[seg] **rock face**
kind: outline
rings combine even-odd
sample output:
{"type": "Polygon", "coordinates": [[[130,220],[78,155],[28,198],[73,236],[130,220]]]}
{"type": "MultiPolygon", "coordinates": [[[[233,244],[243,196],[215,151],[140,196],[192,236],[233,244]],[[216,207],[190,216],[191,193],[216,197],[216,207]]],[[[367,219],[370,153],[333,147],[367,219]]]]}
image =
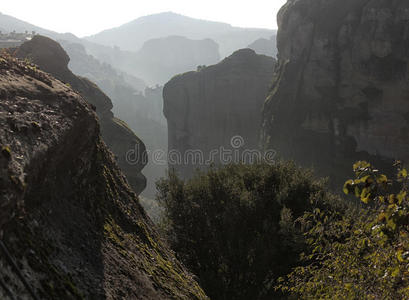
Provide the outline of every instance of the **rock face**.
{"type": "Polygon", "coordinates": [[[5,244],[18,270],[12,268],[3,251],[0,256],[0,299],[8,299],[4,285],[18,299],[33,299],[16,274],[21,273],[39,299],[207,299],[200,288],[161,240],[115,162],[113,156],[100,137],[97,116],[81,96],[65,84],[38,70],[34,65],[18,62],[11,58],[0,56],[0,228],[1,242],[5,244]]]}
{"type": "Polygon", "coordinates": [[[140,194],[146,186],[146,178],[142,175],[141,171],[146,164],[146,151],[145,146],[141,140],[132,132],[126,124],[119,119],[115,118],[111,110],[113,108],[111,100],[93,83],[85,78],[74,75],[67,67],[70,59],[62,47],[56,42],[46,37],[40,36],[35,36],[32,40],[23,44],[14,54],[19,58],[31,60],[43,70],[50,73],[56,78],[68,84],[85,98],[87,102],[95,106],[100,120],[102,137],[108,146],[116,156],[118,164],[121,169],[125,174],[131,186],[137,194],[140,194]],[[137,156],[130,161],[125,157],[130,149],[137,156]]]}
{"type": "Polygon", "coordinates": [[[257,55],[253,50],[244,49],[238,51],[218,64],[175,77],[164,86],[164,113],[168,123],[168,134],[169,164],[177,170],[183,177],[190,177],[195,168],[199,168],[210,159],[216,163],[227,162],[220,155],[220,147],[232,150],[231,139],[236,136],[241,136],[243,140],[236,139],[233,149],[259,149],[258,145],[261,122],[261,110],[270,85],[273,72],[274,59],[266,56],[257,55]],[[203,160],[193,158],[186,153],[201,151],[203,160]],[[210,155],[213,151],[217,151],[216,156],[210,155]]]}
{"type": "Polygon", "coordinates": [[[219,48],[218,44],[211,39],[195,40],[190,39],[180,36],[170,36],[163,38],[153,39],[146,41],[135,57],[133,66],[138,77],[141,77],[151,85],[159,84],[163,85],[175,75],[196,69],[200,65],[211,65],[220,62],[219,48]]]}
{"type": "Polygon", "coordinates": [[[279,14],[278,50],[279,64],[276,69],[273,87],[264,109],[264,137],[267,145],[275,149],[285,158],[292,158],[305,165],[312,166],[322,175],[345,179],[350,173],[351,163],[358,159],[367,159],[379,163],[387,159],[399,159],[409,161],[409,89],[407,83],[409,79],[408,67],[409,55],[409,1],[367,0],[330,0],[326,1],[306,0],[288,1],[279,14]]]}

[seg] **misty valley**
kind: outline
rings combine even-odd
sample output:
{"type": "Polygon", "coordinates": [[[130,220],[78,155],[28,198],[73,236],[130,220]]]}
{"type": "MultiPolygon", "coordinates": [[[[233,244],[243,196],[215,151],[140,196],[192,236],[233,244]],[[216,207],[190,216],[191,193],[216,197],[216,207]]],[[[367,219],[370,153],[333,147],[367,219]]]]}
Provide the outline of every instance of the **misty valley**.
{"type": "MultiPolygon", "coordinates": [[[[82,37],[41,26],[9,14],[0,13],[0,299],[175,299],[194,300],[349,299],[409,299],[409,50],[409,2],[402,0],[286,0],[262,8],[271,10],[271,28],[277,18],[277,29],[240,26],[164,11],[159,0],[142,5],[155,7],[156,13],[143,16],[136,10],[132,21],[82,37]]],[[[221,4],[219,14],[237,17],[246,6],[237,3],[237,11],[227,11],[221,4]]],[[[262,17],[248,10],[249,21],[262,17]]],[[[100,16],[89,14],[87,22],[96,22],[100,16]]],[[[267,4],[255,1],[251,6],[267,4]]]]}

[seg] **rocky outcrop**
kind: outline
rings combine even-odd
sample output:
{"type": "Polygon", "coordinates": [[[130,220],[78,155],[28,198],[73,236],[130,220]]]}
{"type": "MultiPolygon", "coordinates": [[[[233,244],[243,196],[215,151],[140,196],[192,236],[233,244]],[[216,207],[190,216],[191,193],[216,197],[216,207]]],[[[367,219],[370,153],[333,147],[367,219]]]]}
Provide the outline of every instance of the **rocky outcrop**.
{"type": "Polygon", "coordinates": [[[183,177],[190,177],[195,168],[199,168],[211,161],[218,163],[227,159],[231,159],[231,155],[224,159],[220,157],[222,147],[227,150],[233,150],[258,149],[259,133],[261,122],[261,110],[270,85],[273,72],[274,59],[266,56],[257,55],[253,50],[245,49],[238,51],[218,64],[177,76],[165,85],[163,93],[164,99],[164,113],[168,123],[168,148],[170,152],[169,164],[177,170],[183,177]],[[190,157],[187,153],[198,150],[203,153],[202,160],[190,157]],[[231,139],[236,136],[241,136],[243,139],[237,138],[232,148],[231,139]],[[210,154],[216,151],[215,156],[210,154]]]}
{"type": "Polygon", "coordinates": [[[80,95],[65,84],[37,69],[35,65],[19,62],[9,57],[0,56],[0,236],[0,299],[6,299],[11,295],[20,299],[34,299],[29,293],[34,294],[40,299],[207,299],[201,289],[161,240],[115,162],[114,157],[102,141],[96,114],[80,95]],[[26,288],[18,274],[28,283],[26,288]],[[8,256],[3,249],[3,243],[8,249],[8,256]],[[14,267],[9,259],[15,262],[14,267]]]}
{"type": "Polygon", "coordinates": [[[292,158],[305,165],[314,167],[321,175],[344,179],[350,176],[351,163],[358,159],[368,159],[379,164],[386,159],[399,159],[409,161],[409,90],[407,84],[409,77],[408,69],[409,53],[409,1],[369,0],[331,0],[327,1],[305,0],[290,0],[281,10],[278,17],[279,27],[278,37],[279,63],[271,93],[266,103],[264,111],[264,131],[266,144],[275,149],[284,157],[292,158]]]}
{"type": "Polygon", "coordinates": [[[145,146],[141,140],[132,132],[126,124],[119,119],[115,118],[111,110],[113,108],[111,100],[92,82],[85,78],[76,76],[68,69],[69,57],[61,46],[56,42],[46,37],[40,36],[35,36],[32,40],[23,44],[15,53],[18,58],[27,59],[38,65],[41,69],[51,74],[58,79],[68,84],[85,98],[87,102],[95,106],[98,115],[100,119],[102,136],[105,142],[115,155],[119,166],[125,174],[131,186],[137,194],[140,194],[146,186],[146,178],[142,175],[141,171],[146,164],[146,153],[145,146]],[[138,156],[127,162],[126,155],[130,150],[138,156]]]}

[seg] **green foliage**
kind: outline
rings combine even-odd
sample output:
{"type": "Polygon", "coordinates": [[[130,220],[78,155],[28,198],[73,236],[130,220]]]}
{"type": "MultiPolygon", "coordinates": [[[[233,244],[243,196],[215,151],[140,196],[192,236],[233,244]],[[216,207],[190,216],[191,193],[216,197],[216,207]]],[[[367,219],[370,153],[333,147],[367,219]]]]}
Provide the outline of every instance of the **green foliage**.
{"type": "Polygon", "coordinates": [[[305,237],[309,244],[309,251],[302,255],[304,264],[295,268],[291,274],[282,279],[277,288],[292,293],[303,299],[409,299],[409,239],[408,222],[409,218],[408,183],[408,174],[398,161],[396,165],[398,176],[392,181],[382,174],[367,162],[359,162],[353,166],[356,178],[345,183],[344,192],[348,194],[353,194],[362,201],[363,206],[349,209],[346,213],[341,214],[336,210],[328,210],[322,213],[315,210],[306,213],[297,221],[310,225],[306,228],[305,237]]]}
{"type": "Polygon", "coordinates": [[[364,203],[367,204],[373,201],[375,198],[380,196],[387,188],[390,183],[386,175],[380,174],[378,170],[374,169],[368,162],[360,161],[353,165],[354,172],[357,178],[353,180],[348,180],[345,184],[343,190],[345,194],[354,194],[358,198],[364,203]]]}
{"type": "Polygon", "coordinates": [[[279,163],[273,166],[261,163],[254,165],[231,165],[218,169],[212,168],[206,173],[197,173],[192,180],[184,182],[174,172],[170,172],[168,178],[158,182],[158,199],[165,209],[164,216],[165,227],[172,247],[187,266],[199,277],[199,281],[211,299],[271,299],[283,295],[273,289],[278,277],[289,272],[290,268],[298,263],[298,257],[304,247],[304,240],[294,222],[310,206],[314,199],[321,199],[320,203],[324,203],[328,196],[324,190],[323,183],[314,180],[311,172],[296,167],[291,163],[279,163]]]}

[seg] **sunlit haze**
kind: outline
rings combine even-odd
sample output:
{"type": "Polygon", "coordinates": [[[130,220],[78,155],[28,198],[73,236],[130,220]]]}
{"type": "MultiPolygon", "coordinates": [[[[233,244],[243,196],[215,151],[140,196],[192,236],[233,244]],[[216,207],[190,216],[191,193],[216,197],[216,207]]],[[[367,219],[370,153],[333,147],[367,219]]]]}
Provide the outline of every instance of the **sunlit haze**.
{"type": "Polygon", "coordinates": [[[242,27],[277,28],[276,15],[279,9],[286,1],[282,0],[225,1],[215,0],[200,1],[178,0],[169,1],[165,0],[140,1],[128,0],[106,1],[86,0],[73,0],[69,1],[43,0],[36,1],[28,0],[16,0],[12,1],[2,1],[0,12],[20,19],[41,27],[62,33],[67,32],[73,33],[80,37],[97,33],[105,29],[116,27],[139,17],[146,15],[169,11],[200,19],[223,22],[242,27]]]}

